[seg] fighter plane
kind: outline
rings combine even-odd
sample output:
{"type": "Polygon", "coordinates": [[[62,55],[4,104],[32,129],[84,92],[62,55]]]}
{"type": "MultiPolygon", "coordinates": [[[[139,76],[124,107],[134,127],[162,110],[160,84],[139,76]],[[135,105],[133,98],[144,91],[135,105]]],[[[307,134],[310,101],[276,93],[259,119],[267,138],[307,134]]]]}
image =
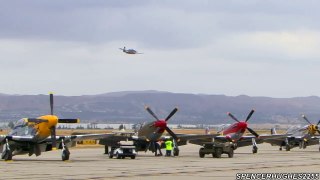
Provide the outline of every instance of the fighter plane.
{"type": "MultiPolygon", "coordinates": [[[[223,130],[221,131],[221,135],[214,137],[214,142],[218,142],[222,143],[227,142],[232,142],[234,146],[232,147],[235,149],[239,147],[247,146],[252,145],[252,152],[257,154],[258,150],[257,143],[261,143],[266,139],[272,139],[282,137],[285,135],[260,135],[257,133],[252,129],[248,127],[248,120],[251,118],[252,114],[256,111],[252,110],[251,110],[247,117],[245,121],[240,121],[234,116],[229,112],[227,113],[232,119],[236,121],[236,122],[227,127],[223,130]],[[244,135],[245,131],[247,130],[253,135],[244,135]]],[[[197,144],[201,143],[201,141],[196,142],[192,141],[190,141],[190,143],[197,144]]]]}
{"type": "Polygon", "coordinates": [[[174,157],[179,155],[179,150],[178,146],[182,145],[186,145],[188,140],[210,139],[212,141],[213,137],[219,134],[204,134],[200,135],[194,134],[177,134],[172,131],[168,126],[168,120],[179,110],[175,107],[168,116],[164,119],[159,119],[153,111],[148,107],[144,107],[156,120],[151,122],[147,122],[143,124],[139,130],[138,130],[136,135],[133,135],[131,132],[127,137],[123,134],[127,134],[124,131],[122,135],[115,135],[111,138],[103,139],[99,140],[99,144],[105,145],[105,154],[109,153],[108,147],[111,147],[111,150],[118,145],[118,141],[129,140],[133,140],[137,151],[145,151],[150,150],[154,153],[156,150],[156,142],[160,141],[164,141],[167,139],[172,138],[174,142],[175,146],[173,150],[174,157]],[[163,134],[166,130],[170,136],[164,136],[163,134]]]}
{"type": "MultiPolygon", "coordinates": [[[[313,124],[309,121],[305,115],[302,115],[302,118],[310,125],[306,125],[302,127],[293,127],[288,129],[287,132],[291,134],[290,136],[286,136],[282,138],[279,139],[267,140],[265,142],[269,143],[273,146],[280,146],[278,150],[282,150],[283,145],[285,147],[286,151],[290,151],[293,148],[297,147],[305,149],[307,146],[319,144],[319,152],[320,150],[320,131],[319,129],[320,119],[317,124],[313,124]]],[[[272,128],[271,131],[272,134],[277,134],[275,128],[272,128]]]]}
{"type": "Polygon", "coordinates": [[[37,118],[23,118],[17,121],[14,126],[12,130],[9,134],[5,135],[0,135],[0,150],[2,150],[1,158],[5,160],[5,161],[12,160],[12,157],[16,155],[29,154],[29,156],[34,154],[37,156],[41,155],[42,152],[55,150],[56,149],[62,149],[62,161],[69,160],[70,152],[68,148],[75,145],[75,141],[78,141],[86,139],[97,139],[101,138],[106,137],[106,134],[93,134],[81,135],[59,136],[56,135],[56,127],[58,123],[79,123],[79,119],[65,119],[59,118],[53,114],[53,95],[54,94],[50,93],[50,114],[41,116],[37,118]]]}
{"type": "Polygon", "coordinates": [[[118,48],[121,50],[125,53],[128,54],[142,54],[144,53],[140,53],[133,49],[126,49],[126,47],[122,48],[118,48]]]}

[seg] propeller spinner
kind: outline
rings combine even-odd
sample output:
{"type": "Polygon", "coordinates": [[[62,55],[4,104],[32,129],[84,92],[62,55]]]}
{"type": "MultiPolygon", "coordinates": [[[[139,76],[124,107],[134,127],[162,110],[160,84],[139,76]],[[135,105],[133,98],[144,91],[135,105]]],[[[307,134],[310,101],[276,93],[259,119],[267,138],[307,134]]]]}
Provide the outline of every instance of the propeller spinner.
{"type": "Polygon", "coordinates": [[[314,134],[315,132],[319,132],[317,133],[320,134],[319,126],[320,122],[320,119],[317,124],[312,124],[307,117],[303,114],[302,117],[307,123],[308,121],[309,126],[308,127],[309,133],[314,134]]]}

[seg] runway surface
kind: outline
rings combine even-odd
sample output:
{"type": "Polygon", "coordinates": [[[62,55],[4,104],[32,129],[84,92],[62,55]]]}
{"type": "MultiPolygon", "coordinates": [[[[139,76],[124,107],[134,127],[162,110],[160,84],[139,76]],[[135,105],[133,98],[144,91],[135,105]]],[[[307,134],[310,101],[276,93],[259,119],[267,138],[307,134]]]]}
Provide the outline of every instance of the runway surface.
{"type": "Polygon", "coordinates": [[[180,146],[180,157],[154,157],[152,153],[139,152],[137,158],[133,160],[129,158],[123,159],[109,159],[108,156],[103,154],[103,147],[97,148],[76,148],[70,149],[71,153],[70,161],[65,162],[61,161],[61,151],[47,152],[38,157],[25,155],[19,156],[14,156],[12,161],[7,162],[1,161],[0,169],[1,179],[96,179],[94,180],[106,179],[181,179],[185,180],[190,179],[235,179],[237,173],[249,173],[253,172],[258,173],[269,173],[282,172],[286,173],[293,172],[304,172],[320,173],[320,154],[318,145],[308,147],[305,150],[296,148],[289,151],[279,151],[278,147],[267,144],[259,144],[259,150],[258,154],[251,154],[251,147],[245,147],[239,148],[235,151],[234,158],[229,158],[224,154],[221,159],[214,158],[208,155],[204,158],[199,158],[198,153],[200,146],[192,145],[180,146]]]}

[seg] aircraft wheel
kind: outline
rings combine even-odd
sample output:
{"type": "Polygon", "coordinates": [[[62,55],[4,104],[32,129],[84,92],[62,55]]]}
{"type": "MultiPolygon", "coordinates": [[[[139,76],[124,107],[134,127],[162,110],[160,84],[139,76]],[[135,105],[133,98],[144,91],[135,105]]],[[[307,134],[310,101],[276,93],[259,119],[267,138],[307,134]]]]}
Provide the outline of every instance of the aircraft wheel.
{"type": "Polygon", "coordinates": [[[290,151],[290,145],[286,145],[286,151],[290,151]]]}
{"type": "Polygon", "coordinates": [[[70,154],[69,150],[67,149],[66,149],[62,151],[62,161],[64,161],[69,160],[70,154]]]}
{"type": "Polygon", "coordinates": [[[303,144],[303,149],[306,149],[307,146],[305,142],[303,144]]]}
{"type": "Polygon", "coordinates": [[[233,148],[231,148],[229,154],[228,152],[228,157],[231,158],[233,158],[234,152],[233,148]]]}
{"type": "Polygon", "coordinates": [[[12,152],[9,150],[5,150],[2,154],[2,159],[4,159],[6,161],[12,160],[12,152]]]}
{"type": "Polygon", "coordinates": [[[179,149],[174,149],[173,155],[175,156],[179,156],[179,149]]]}
{"type": "Polygon", "coordinates": [[[135,156],[131,156],[131,159],[135,159],[137,157],[135,156]]]}
{"type": "Polygon", "coordinates": [[[279,150],[282,151],[282,147],[280,147],[279,150]]]}
{"type": "Polygon", "coordinates": [[[259,151],[258,150],[257,146],[253,146],[253,147],[252,151],[254,155],[255,154],[259,151]]]}
{"type": "Polygon", "coordinates": [[[109,154],[109,158],[113,158],[113,154],[110,152],[109,154]]]}

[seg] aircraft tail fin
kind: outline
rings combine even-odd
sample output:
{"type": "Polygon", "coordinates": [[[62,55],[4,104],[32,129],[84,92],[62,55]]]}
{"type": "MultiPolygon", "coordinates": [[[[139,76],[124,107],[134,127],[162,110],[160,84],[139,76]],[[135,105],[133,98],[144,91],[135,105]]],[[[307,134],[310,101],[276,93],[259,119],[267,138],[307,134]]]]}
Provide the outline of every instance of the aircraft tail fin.
{"type": "Polygon", "coordinates": [[[277,133],[275,128],[273,128],[275,127],[271,128],[271,135],[276,135],[277,133]]]}

